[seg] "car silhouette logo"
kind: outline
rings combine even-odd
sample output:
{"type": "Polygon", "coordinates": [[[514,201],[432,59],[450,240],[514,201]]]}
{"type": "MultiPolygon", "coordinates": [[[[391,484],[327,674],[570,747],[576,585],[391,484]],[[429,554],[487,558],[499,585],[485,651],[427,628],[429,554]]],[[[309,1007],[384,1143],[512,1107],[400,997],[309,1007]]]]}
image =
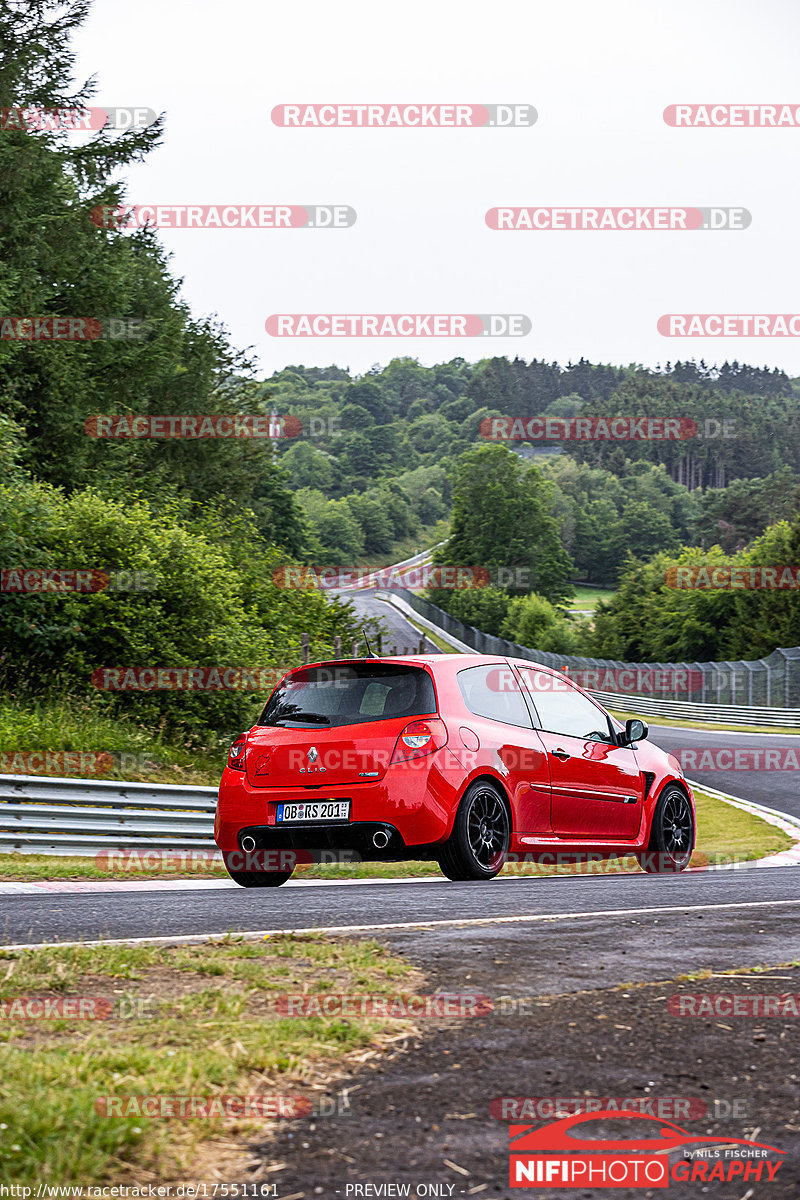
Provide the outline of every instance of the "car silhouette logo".
{"type": "Polygon", "coordinates": [[[312,763],[316,762],[317,758],[319,757],[318,753],[317,748],[312,746],[309,750],[307,754],[308,759],[312,763]]]}
{"type": "Polygon", "coordinates": [[[576,1135],[571,1132],[572,1126],[605,1120],[645,1120],[652,1124],[653,1118],[648,1115],[624,1110],[606,1110],[590,1114],[578,1113],[539,1128],[528,1125],[513,1125],[509,1127],[510,1148],[513,1153],[548,1150],[553,1151],[642,1151],[662,1152],[697,1143],[712,1143],[756,1147],[781,1154],[785,1152],[773,1146],[745,1139],[718,1136],[709,1137],[690,1132],[670,1122],[659,1120],[660,1130],[657,1137],[607,1140],[576,1135]]]}

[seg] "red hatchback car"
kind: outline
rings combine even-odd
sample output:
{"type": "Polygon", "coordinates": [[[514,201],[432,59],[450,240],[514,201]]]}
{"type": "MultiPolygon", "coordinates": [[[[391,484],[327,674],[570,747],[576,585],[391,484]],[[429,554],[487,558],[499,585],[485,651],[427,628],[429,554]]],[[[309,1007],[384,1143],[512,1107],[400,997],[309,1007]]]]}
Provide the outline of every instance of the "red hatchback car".
{"type": "Polygon", "coordinates": [[[243,886],[277,886],[290,877],[296,852],[346,852],[365,860],[435,859],[450,880],[489,880],[510,860],[564,861],[593,855],[636,855],[646,871],[676,872],[688,866],[695,840],[695,801],[676,760],[646,741],[647,725],[635,719],[624,726],[564,675],[530,662],[474,654],[348,660],[316,664],[290,671],[273,691],[257,723],[232,744],[220,786],[214,833],[232,879],[243,886]]]}

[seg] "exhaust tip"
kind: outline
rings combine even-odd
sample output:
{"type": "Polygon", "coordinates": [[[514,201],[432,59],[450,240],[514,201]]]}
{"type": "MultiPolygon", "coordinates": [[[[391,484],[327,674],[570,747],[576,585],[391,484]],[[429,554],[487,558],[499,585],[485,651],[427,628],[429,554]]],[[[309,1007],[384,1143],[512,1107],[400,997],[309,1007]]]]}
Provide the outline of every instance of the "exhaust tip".
{"type": "Polygon", "coordinates": [[[378,849],[384,849],[388,844],[390,839],[385,830],[377,830],[373,835],[372,841],[374,846],[378,849]]]}
{"type": "Polygon", "coordinates": [[[254,838],[250,835],[243,837],[241,843],[242,849],[246,852],[253,852],[256,848],[256,843],[254,838]]]}

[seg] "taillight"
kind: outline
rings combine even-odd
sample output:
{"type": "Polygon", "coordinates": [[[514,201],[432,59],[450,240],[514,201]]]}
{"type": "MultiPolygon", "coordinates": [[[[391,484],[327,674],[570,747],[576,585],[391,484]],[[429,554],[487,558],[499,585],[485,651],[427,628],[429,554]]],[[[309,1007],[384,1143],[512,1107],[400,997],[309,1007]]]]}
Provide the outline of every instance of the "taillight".
{"type": "Polygon", "coordinates": [[[245,771],[245,755],[247,734],[243,733],[237,737],[229,749],[228,760],[228,767],[235,770],[245,771]]]}
{"type": "Polygon", "coordinates": [[[423,757],[443,747],[447,741],[447,729],[439,718],[413,721],[406,726],[398,738],[391,762],[395,763],[423,757]]]}

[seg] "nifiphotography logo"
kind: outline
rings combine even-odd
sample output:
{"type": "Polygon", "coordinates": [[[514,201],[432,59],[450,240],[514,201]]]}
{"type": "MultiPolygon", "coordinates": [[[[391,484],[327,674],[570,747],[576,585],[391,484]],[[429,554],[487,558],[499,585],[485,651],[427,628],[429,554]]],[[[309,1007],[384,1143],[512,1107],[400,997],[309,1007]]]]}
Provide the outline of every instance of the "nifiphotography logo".
{"type": "Polygon", "coordinates": [[[510,1186],[527,1188],[536,1184],[569,1188],[586,1187],[605,1188],[636,1187],[652,1189],[669,1187],[671,1182],[705,1184],[716,1181],[773,1182],[783,1163],[770,1161],[771,1156],[786,1153],[768,1144],[725,1136],[713,1137],[694,1134],[677,1125],[631,1111],[608,1110],[590,1114],[577,1113],[542,1127],[510,1124],[510,1186]],[[630,1137],[605,1139],[598,1137],[597,1121],[645,1122],[647,1129],[636,1123],[630,1126],[630,1137]],[[670,1164],[670,1153],[683,1149],[685,1155],[670,1164]]]}

